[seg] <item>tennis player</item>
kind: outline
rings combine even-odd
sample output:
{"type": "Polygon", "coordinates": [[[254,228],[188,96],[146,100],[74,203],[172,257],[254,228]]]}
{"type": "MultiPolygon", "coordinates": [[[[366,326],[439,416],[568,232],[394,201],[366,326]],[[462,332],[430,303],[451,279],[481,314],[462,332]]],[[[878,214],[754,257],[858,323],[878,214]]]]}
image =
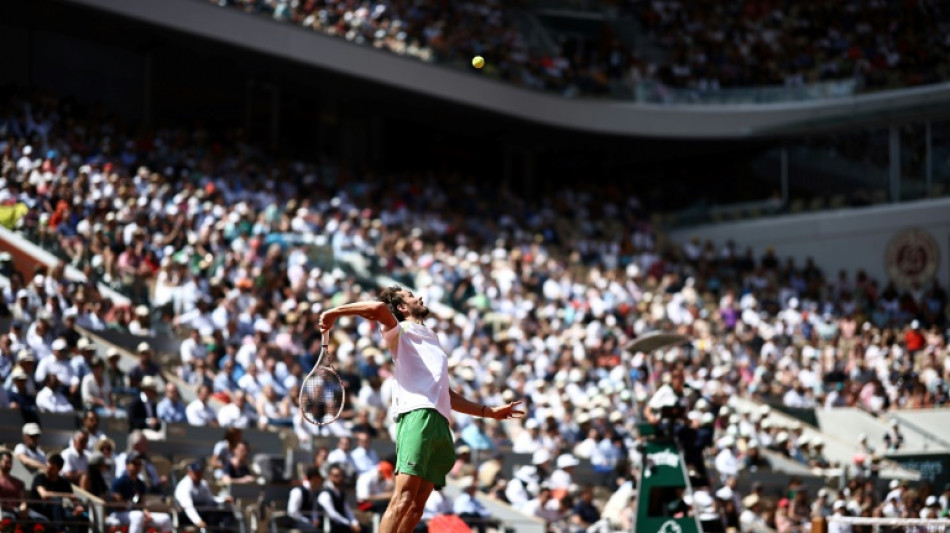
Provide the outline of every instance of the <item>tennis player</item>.
{"type": "Polygon", "coordinates": [[[383,290],[377,301],[347,304],[325,311],[320,318],[320,330],[327,332],[339,317],[356,315],[380,323],[384,343],[391,353],[395,364],[395,384],[392,403],[397,425],[397,457],[395,486],[392,498],[380,524],[380,533],[411,533],[420,521],[425,504],[433,488],[445,486],[445,477],[455,462],[454,442],[449,422],[453,410],[473,416],[498,419],[519,418],[525,413],[518,409],[519,401],[495,407],[478,404],[466,399],[451,389],[448,376],[448,359],[435,333],[422,324],[429,313],[421,298],[402,288],[394,286],[383,290]]]}

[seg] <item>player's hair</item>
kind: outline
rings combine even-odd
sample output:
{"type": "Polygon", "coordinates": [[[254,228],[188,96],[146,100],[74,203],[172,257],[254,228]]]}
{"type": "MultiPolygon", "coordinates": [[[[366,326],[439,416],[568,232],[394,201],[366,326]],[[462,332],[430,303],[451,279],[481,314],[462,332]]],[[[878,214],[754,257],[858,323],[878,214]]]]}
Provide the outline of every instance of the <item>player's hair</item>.
{"type": "Polygon", "coordinates": [[[406,304],[401,295],[402,288],[398,286],[391,286],[383,289],[378,296],[377,300],[386,304],[389,309],[397,320],[398,321],[403,321],[407,318],[402,312],[398,310],[398,306],[406,304]]]}

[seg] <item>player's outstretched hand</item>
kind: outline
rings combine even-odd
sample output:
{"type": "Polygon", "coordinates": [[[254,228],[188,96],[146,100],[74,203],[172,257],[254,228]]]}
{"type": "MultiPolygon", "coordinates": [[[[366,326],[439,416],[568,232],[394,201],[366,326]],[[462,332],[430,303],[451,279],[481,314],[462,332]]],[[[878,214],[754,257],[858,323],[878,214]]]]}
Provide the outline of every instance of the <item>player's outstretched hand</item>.
{"type": "Polygon", "coordinates": [[[329,312],[324,312],[320,314],[319,323],[319,329],[323,332],[328,332],[333,326],[336,319],[334,315],[329,312]]]}
{"type": "Polygon", "coordinates": [[[491,418],[504,420],[505,419],[520,418],[524,417],[525,412],[517,408],[522,402],[520,401],[514,401],[504,406],[494,407],[490,408],[487,412],[487,418],[491,418]]]}

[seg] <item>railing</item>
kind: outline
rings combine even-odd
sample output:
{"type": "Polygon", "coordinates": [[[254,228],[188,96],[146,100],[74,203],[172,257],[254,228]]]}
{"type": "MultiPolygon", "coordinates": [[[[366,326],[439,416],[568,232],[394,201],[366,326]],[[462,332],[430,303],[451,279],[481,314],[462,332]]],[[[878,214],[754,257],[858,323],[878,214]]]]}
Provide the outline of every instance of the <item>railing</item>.
{"type": "Polygon", "coordinates": [[[642,81],[626,91],[622,89],[615,91],[615,96],[625,99],[631,99],[641,103],[655,103],[673,105],[686,105],[757,104],[762,104],[834,99],[853,96],[862,88],[858,79],[852,78],[791,87],[781,86],[768,86],[743,88],[699,89],[669,87],[657,81],[642,81]]]}

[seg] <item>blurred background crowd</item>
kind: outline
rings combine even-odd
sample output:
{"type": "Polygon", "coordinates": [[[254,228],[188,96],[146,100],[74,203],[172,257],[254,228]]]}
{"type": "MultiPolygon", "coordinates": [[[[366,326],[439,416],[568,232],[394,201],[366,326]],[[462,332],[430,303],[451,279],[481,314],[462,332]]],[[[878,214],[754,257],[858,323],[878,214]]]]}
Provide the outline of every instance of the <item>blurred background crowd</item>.
{"type": "MultiPolygon", "coordinates": [[[[301,468],[302,490],[290,500],[296,510],[315,509],[337,526],[355,530],[391,491],[392,460],[373,451],[371,442],[390,440],[394,425],[387,413],[394,370],[373,323],[344,319],[334,332],[333,346],[351,401],[342,421],[322,428],[302,423],[296,408],[298,385],[319,352],[318,314],[333,305],[374,298],[379,284],[399,283],[412,288],[437,312],[428,322],[443,342],[455,386],[481,404],[523,400],[529,416],[515,424],[454,416],[458,461],[451,476],[459,497],[433,496],[426,520],[451,510],[478,528],[496,526],[474,494],[506,502],[560,531],[580,531],[592,526],[628,531],[633,527],[642,409],[651,403],[660,384],[689,389],[686,422],[701,435],[698,489],[685,505],[703,521],[750,532],[764,526],[782,533],[806,530],[812,517],[843,513],[867,516],[922,517],[947,516],[948,491],[894,482],[885,493],[875,488],[883,453],[901,448],[900,428],[894,425],[886,443],[857,438],[847,460],[826,457],[821,436],[774,414],[768,405],[825,409],[850,405],[884,417],[899,409],[947,406],[949,373],[947,292],[939,283],[901,288],[858,272],[825,272],[813,260],[770,250],[758,257],[731,242],[671,244],[651,221],[651,209],[621,185],[582,184],[531,199],[434,172],[380,174],[333,161],[277,160],[241,141],[239,133],[187,129],[129,130],[121,122],[85,114],[66,101],[35,93],[7,103],[0,113],[0,204],[15,211],[10,227],[60,256],[57,267],[29,272],[7,270],[0,311],[9,324],[0,335],[0,407],[18,409],[27,423],[12,455],[36,476],[26,492],[38,499],[58,498],[71,484],[125,504],[145,490],[172,495],[194,524],[210,518],[189,512],[194,497],[209,506],[228,503],[203,485],[258,483],[251,457],[239,430],[287,430],[313,455],[313,468],[301,468]],[[208,462],[187,463],[174,487],[151,467],[148,445],[170,424],[218,428],[227,436],[208,462]],[[740,471],[768,470],[775,456],[837,480],[814,493],[794,482],[780,492],[737,487],[740,471]],[[135,345],[135,365],[122,369],[120,353],[86,337],[83,331],[178,339],[176,353],[160,358],[148,341],[135,345]],[[43,413],[77,413],[83,426],[60,452],[45,454],[39,426],[43,413]],[[653,354],[631,353],[626,344],[651,330],[687,334],[689,343],[653,354]],[[117,455],[115,436],[100,429],[102,419],[120,419],[129,450],[117,455]],[[120,306],[103,294],[102,286],[126,295],[132,304],[120,306]],[[504,476],[506,453],[524,459],[504,476]],[[68,267],[81,272],[86,281],[65,275],[68,267]],[[346,506],[336,494],[354,489],[346,506]]],[[[110,512],[115,523],[171,528],[170,516],[138,509],[137,503],[110,512]]],[[[314,25],[324,19],[313,2],[297,5],[314,25]]],[[[56,521],[60,506],[30,509],[56,521]]]]}

